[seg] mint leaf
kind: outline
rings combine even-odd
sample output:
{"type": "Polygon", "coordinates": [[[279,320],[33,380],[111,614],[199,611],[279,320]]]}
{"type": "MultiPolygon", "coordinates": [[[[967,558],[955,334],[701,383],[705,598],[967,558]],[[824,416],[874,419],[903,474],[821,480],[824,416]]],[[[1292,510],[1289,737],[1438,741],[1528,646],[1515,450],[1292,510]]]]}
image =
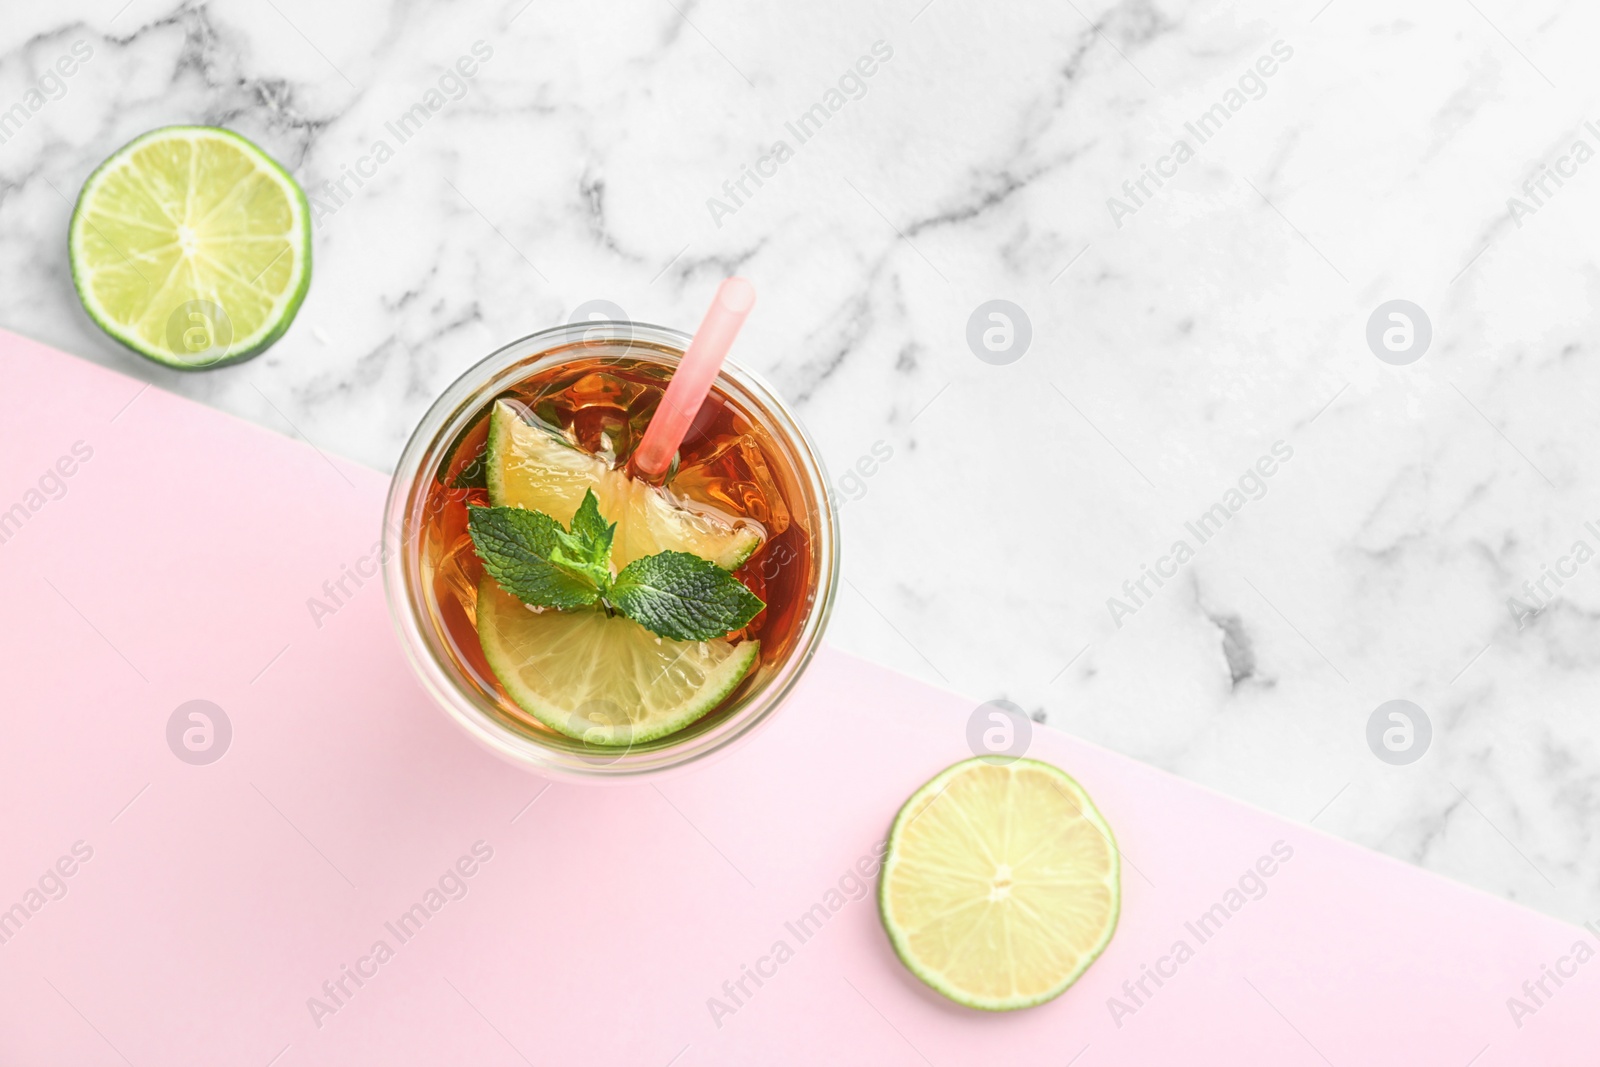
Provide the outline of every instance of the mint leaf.
{"type": "Polygon", "coordinates": [[[661,637],[677,640],[709,640],[743,628],[767,605],[728,572],[713,563],[687,552],[668,551],[635,560],[626,566],[612,584],[606,600],[625,615],[661,637]]]}
{"type": "Polygon", "coordinates": [[[610,554],[616,527],[615,523],[607,524],[600,514],[596,497],[592,489],[587,491],[584,498],[570,524],[571,536],[577,540],[577,550],[583,553],[587,561],[601,565],[606,581],[610,579],[610,554]]]}
{"type": "Polygon", "coordinates": [[[469,533],[486,571],[507,592],[529,605],[567,609],[593,604],[600,598],[602,583],[594,581],[587,567],[572,568],[562,565],[563,549],[574,540],[551,516],[519,507],[469,507],[469,533]]]}

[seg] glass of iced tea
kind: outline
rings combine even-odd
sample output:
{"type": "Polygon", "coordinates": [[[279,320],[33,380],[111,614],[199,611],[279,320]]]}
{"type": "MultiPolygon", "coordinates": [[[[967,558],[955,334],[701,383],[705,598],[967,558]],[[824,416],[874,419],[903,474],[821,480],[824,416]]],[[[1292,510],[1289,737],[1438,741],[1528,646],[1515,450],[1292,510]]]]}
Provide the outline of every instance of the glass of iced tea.
{"type": "Polygon", "coordinates": [[[691,338],[678,331],[632,322],[590,322],[545,330],[498,350],[455,381],[426,413],[404,451],[391,484],[385,515],[384,570],[389,606],[408,658],[433,697],[474,737],[505,758],[545,773],[582,778],[625,777],[680,766],[730,747],[767,722],[790,694],[817,648],[835,596],[838,573],[837,520],[820,459],[802,428],[758,376],[727,362],[664,475],[644,475],[629,463],[691,338]]]}

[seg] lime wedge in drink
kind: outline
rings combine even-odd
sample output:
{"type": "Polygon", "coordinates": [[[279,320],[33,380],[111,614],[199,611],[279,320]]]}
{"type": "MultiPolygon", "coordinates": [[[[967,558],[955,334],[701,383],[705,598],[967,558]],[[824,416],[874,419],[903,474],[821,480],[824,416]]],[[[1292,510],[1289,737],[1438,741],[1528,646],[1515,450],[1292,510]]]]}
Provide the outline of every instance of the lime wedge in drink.
{"type": "Polygon", "coordinates": [[[492,505],[517,506],[546,513],[564,524],[569,523],[590,488],[595,492],[602,516],[617,523],[611,558],[618,571],[635,559],[669,550],[687,552],[712,561],[727,570],[735,570],[762,544],[764,533],[750,524],[734,523],[610,467],[606,460],[576,448],[553,433],[525,421],[512,406],[500,400],[492,410],[488,435],[486,481],[492,505]]]}
{"type": "Polygon", "coordinates": [[[565,735],[597,745],[616,746],[640,744],[677,731],[707,714],[729,695],[749,671],[759,652],[759,641],[747,640],[735,644],[723,639],[683,642],[660,638],[629,619],[593,607],[571,611],[530,609],[486,576],[478,587],[477,629],[486,660],[515,702],[545,725],[565,735]]]}
{"type": "Polygon", "coordinates": [[[112,338],[152,360],[180,369],[200,369],[246,359],[265,350],[288,329],[305,295],[311,276],[311,217],[303,191],[277,163],[243,137],[219,128],[173,126],[146,133],[112,154],[85,182],[69,226],[69,254],[74,281],[86,311],[112,338]]]}
{"type": "Polygon", "coordinates": [[[995,1012],[1040,1004],[1064,992],[1100,954],[1112,938],[1120,910],[1119,856],[1109,828],[1079,785],[1059,769],[1035,760],[1017,760],[1001,766],[981,757],[953,765],[918,790],[902,808],[890,832],[880,884],[880,916],[896,952],[914,974],[938,992],[966,1006],[995,1012]]]}

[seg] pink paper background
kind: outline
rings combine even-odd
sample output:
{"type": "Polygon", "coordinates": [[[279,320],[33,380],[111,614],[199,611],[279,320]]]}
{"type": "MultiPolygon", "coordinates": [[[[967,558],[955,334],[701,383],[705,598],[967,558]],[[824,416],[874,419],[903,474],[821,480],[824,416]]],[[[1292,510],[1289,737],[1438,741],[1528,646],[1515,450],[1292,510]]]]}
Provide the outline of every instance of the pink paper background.
{"type": "Polygon", "coordinates": [[[1095,798],[1125,849],[1123,918],[1109,951],[1065,997],[1028,1012],[992,1016],[951,1005],[910,978],[888,949],[870,896],[846,903],[803,945],[788,928],[879,842],[903,798],[942,767],[963,757],[970,702],[832,651],[821,655],[793,702],[762,735],[723,761],[655,784],[593,789],[545,782],[481,752],[426,699],[401,657],[375,576],[318,627],[306,604],[377,540],[385,476],[9,334],[0,333],[0,515],[81,441],[94,455],[0,544],[5,734],[0,756],[0,910],[19,902],[79,840],[94,854],[0,946],[0,1060],[4,1064],[734,1064],[1536,1064],[1597,1062],[1600,962],[1589,960],[1517,1027],[1505,1001],[1590,934],[1273,817],[1042,727],[1029,754],[1068,769],[1095,798]],[[229,751],[210,766],[186,765],[167,748],[166,721],[179,704],[200,697],[223,707],[234,729],[229,751]],[[1279,841],[1294,854],[1203,946],[1186,928],[1279,841]],[[481,840],[494,853],[406,944],[385,929],[481,840]],[[1182,937],[1197,953],[1118,1025],[1107,1003],[1182,937]],[[383,938],[395,954],[317,1026],[306,1002],[383,938]],[[707,1003],[782,938],[795,954],[718,1025],[707,1003]]]}

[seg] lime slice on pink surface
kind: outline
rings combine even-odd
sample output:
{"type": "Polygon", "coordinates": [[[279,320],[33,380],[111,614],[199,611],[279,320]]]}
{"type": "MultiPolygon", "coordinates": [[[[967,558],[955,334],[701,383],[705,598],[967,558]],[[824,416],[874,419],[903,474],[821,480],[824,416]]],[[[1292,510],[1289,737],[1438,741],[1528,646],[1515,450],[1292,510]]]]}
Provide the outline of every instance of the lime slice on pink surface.
{"type": "Polygon", "coordinates": [[[953,765],[920,788],[901,809],[890,833],[880,884],[880,913],[896,953],[915,975],[942,995],[969,1007],[999,1012],[1027,1007],[1055,998],[1075,982],[1110,942],[1120,911],[1119,858],[1110,829],[1081,787],[1060,769],[1031,759],[1001,765],[980,758],[953,765]]]}

